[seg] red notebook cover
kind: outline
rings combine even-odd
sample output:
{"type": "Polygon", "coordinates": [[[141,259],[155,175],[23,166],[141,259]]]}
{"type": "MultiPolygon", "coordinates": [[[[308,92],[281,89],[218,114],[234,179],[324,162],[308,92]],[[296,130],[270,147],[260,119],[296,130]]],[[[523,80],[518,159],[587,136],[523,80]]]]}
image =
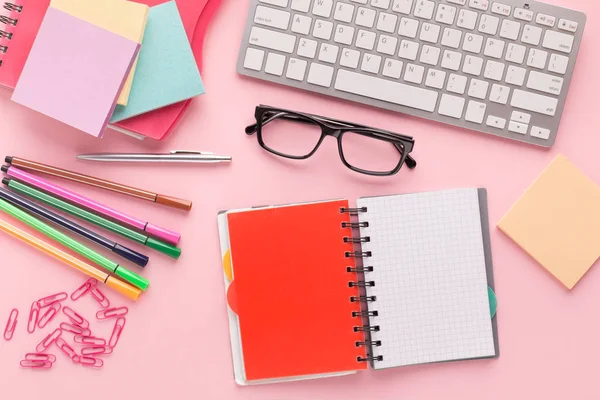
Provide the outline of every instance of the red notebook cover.
{"type": "Polygon", "coordinates": [[[352,237],[351,228],[342,228],[342,222],[349,222],[349,214],[340,212],[341,207],[349,207],[346,200],[326,202],[231,213],[227,215],[233,273],[233,280],[228,293],[229,305],[238,316],[246,380],[270,379],[361,370],[367,369],[367,363],[357,359],[365,356],[365,348],[355,343],[365,339],[362,331],[355,332],[353,327],[362,326],[362,318],[351,313],[360,311],[360,303],[351,301],[351,297],[360,295],[357,287],[350,287],[349,282],[357,281],[356,273],[347,271],[347,267],[355,267],[354,259],[346,257],[345,252],[353,252],[353,244],[344,242],[344,237],[352,237]]]}

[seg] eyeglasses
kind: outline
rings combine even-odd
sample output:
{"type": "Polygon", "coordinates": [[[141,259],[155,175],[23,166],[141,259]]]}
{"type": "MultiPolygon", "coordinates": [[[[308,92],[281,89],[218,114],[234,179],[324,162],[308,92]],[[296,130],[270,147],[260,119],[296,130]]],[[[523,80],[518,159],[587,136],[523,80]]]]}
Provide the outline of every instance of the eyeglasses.
{"type": "Polygon", "coordinates": [[[317,150],[327,135],[337,138],[339,154],[344,165],[354,171],[365,174],[379,176],[395,175],[405,162],[410,170],[416,167],[416,161],[409,155],[413,149],[414,141],[412,137],[360,125],[319,116],[260,105],[255,110],[256,123],[247,127],[245,131],[249,135],[257,134],[259,144],[266,150],[276,155],[291,159],[306,159],[312,156],[317,150]]]}

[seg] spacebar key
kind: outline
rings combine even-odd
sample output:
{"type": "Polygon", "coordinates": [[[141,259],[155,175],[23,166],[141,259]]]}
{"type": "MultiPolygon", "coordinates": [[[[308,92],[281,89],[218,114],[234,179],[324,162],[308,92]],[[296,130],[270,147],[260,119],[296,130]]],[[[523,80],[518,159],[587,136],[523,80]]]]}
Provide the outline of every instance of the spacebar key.
{"type": "Polygon", "coordinates": [[[375,99],[426,111],[433,112],[437,103],[438,93],[436,92],[404,84],[340,69],[338,72],[334,87],[338,90],[375,99]]]}

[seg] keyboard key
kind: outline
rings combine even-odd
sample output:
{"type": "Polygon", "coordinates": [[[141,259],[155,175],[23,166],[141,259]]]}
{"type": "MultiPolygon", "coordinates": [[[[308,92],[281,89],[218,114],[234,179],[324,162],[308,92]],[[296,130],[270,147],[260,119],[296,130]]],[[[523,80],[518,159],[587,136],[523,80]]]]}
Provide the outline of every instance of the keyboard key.
{"type": "Polygon", "coordinates": [[[442,36],[441,45],[457,49],[460,45],[460,43],[462,36],[462,32],[458,30],[450,28],[445,28],[442,36]]]}
{"type": "Polygon", "coordinates": [[[287,7],[288,3],[288,0],[259,0],[259,2],[266,4],[268,4],[283,7],[287,7]]]}
{"type": "Polygon", "coordinates": [[[257,24],[264,25],[266,26],[283,30],[287,30],[289,23],[290,17],[290,13],[285,11],[262,6],[257,6],[255,14],[254,21],[257,24]]]}
{"type": "Polygon", "coordinates": [[[486,99],[489,86],[489,82],[476,79],[472,79],[469,87],[468,94],[471,97],[482,99],[486,99]]]}
{"type": "Polygon", "coordinates": [[[478,35],[470,33],[466,33],[462,49],[465,51],[478,54],[481,50],[483,42],[483,36],[478,35]]]}
{"type": "Polygon", "coordinates": [[[453,24],[456,16],[457,11],[456,7],[440,4],[438,7],[435,20],[440,23],[451,25],[453,24]]]}
{"type": "Polygon", "coordinates": [[[310,8],[311,0],[292,0],[291,5],[291,9],[295,11],[306,12],[308,12],[310,8]]]}
{"type": "Polygon", "coordinates": [[[533,20],[533,11],[524,9],[522,8],[516,8],[513,14],[514,18],[530,22],[533,20]]]}
{"type": "Polygon", "coordinates": [[[533,138],[534,137],[542,139],[548,139],[550,135],[550,130],[543,128],[535,126],[534,125],[531,129],[530,134],[533,138]]]}
{"type": "Polygon", "coordinates": [[[504,128],[506,124],[506,120],[502,118],[489,115],[486,121],[486,125],[492,127],[500,129],[504,129],[504,128]]]}
{"type": "Polygon", "coordinates": [[[509,122],[508,130],[512,132],[522,134],[526,134],[528,129],[528,125],[513,121],[509,122]]]}
{"type": "Polygon", "coordinates": [[[406,40],[401,40],[400,48],[398,56],[405,59],[412,60],[412,61],[416,60],[419,48],[419,43],[406,40]]]}
{"type": "Polygon", "coordinates": [[[395,33],[396,25],[398,17],[395,15],[382,12],[379,15],[377,25],[377,29],[389,33],[395,33]]]}
{"type": "Polygon", "coordinates": [[[511,6],[500,3],[494,2],[492,5],[492,10],[491,8],[492,13],[493,13],[505,16],[510,16],[511,10],[511,6]]]}
{"type": "Polygon", "coordinates": [[[505,45],[504,41],[494,38],[487,38],[484,53],[486,56],[499,59],[502,58],[503,53],[505,45]]]}
{"type": "Polygon", "coordinates": [[[428,69],[427,75],[425,84],[426,86],[438,89],[442,89],[444,85],[446,74],[446,72],[434,69],[428,69]]]}
{"type": "Polygon", "coordinates": [[[321,61],[332,64],[336,62],[339,49],[339,47],[337,46],[326,43],[322,43],[320,48],[319,55],[318,59],[321,61]]]}
{"type": "Polygon", "coordinates": [[[454,74],[450,74],[447,85],[446,90],[453,93],[461,94],[465,93],[466,86],[468,78],[466,76],[454,74]]]}
{"type": "Polygon", "coordinates": [[[534,49],[530,49],[527,61],[528,66],[540,69],[544,69],[546,64],[548,53],[542,50],[534,49]]]}
{"type": "Polygon", "coordinates": [[[421,84],[423,79],[424,71],[424,67],[417,65],[411,64],[407,64],[405,71],[404,77],[404,81],[413,83],[417,84],[421,84]]]}
{"type": "Polygon", "coordinates": [[[484,118],[487,105],[484,103],[473,101],[469,101],[465,115],[465,120],[471,122],[475,123],[480,124],[482,123],[484,118]]]}
{"type": "Polygon", "coordinates": [[[382,58],[376,55],[365,53],[362,60],[361,66],[361,70],[369,73],[378,74],[380,67],[382,58]]]}
{"type": "Polygon", "coordinates": [[[437,43],[440,31],[440,26],[428,23],[423,23],[422,26],[419,38],[420,40],[431,43],[437,43]]]}
{"type": "Polygon", "coordinates": [[[518,86],[522,86],[524,82],[527,71],[523,68],[514,66],[509,66],[507,70],[505,81],[506,83],[518,86]]]}
{"type": "Polygon", "coordinates": [[[309,39],[300,39],[300,40],[297,52],[298,55],[304,57],[310,58],[314,58],[316,54],[317,46],[317,42],[313,40],[309,39]]]}
{"type": "Polygon", "coordinates": [[[395,55],[398,41],[396,37],[384,35],[380,35],[378,42],[377,48],[377,52],[389,55],[395,55]]]}
{"type": "Polygon", "coordinates": [[[368,0],[349,0],[352,2],[362,4],[367,4],[368,2],[368,0]]]}
{"type": "Polygon", "coordinates": [[[438,110],[439,114],[459,119],[461,118],[465,103],[465,99],[461,97],[458,97],[446,94],[443,94],[441,98],[440,104],[438,110]]]}
{"type": "Polygon", "coordinates": [[[547,30],[545,34],[542,46],[551,50],[560,51],[564,53],[570,53],[572,49],[574,38],[572,35],[560,33],[555,31],[547,30]]]}
{"type": "Polygon", "coordinates": [[[369,50],[373,50],[375,42],[376,37],[376,33],[371,31],[367,31],[360,29],[358,33],[356,41],[356,47],[369,50]]]}
{"type": "Polygon", "coordinates": [[[285,65],[286,57],[282,55],[274,53],[269,53],[267,57],[265,68],[265,72],[273,75],[280,76],[283,74],[283,70],[285,65]]]}
{"type": "Polygon", "coordinates": [[[514,121],[524,124],[529,124],[531,119],[531,115],[529,114],[517,111],[513,111],[511,115],[511,120],[514,121]]]}
{"type": "Polygon", "coordinates": [[[338,25],[335,31],[334,40],[335,42],[347,45],[351,45],[353,41],[354,37],[354,33],[355,31],[354,27],[342,25],[338,25]]]}
{"type": "Polygon", "coordinates": [[[569,61],[569,58],[565,56],[555,54],[551,54],[550,61],[548,66],[548,70],[555,73],[562,74],[566,73],[569,61]]]}
{"type": "Polygon", "coordinates": [[[480,32],[491,35],[496,35],[498,27],[500,20],[498,17],[486,15],[482,15],[479,25],[478,30],[480,32]]]}
{"type": "Polygon", "coordinates": [[[475,29],[478,17],[477,13],[473,11],[462,9],[459,14],[457,25],[459,27],[471,30],[475,29]]]}
{"type": "Polygon", "coordinates": [[[313,5],[312,13],[317,16],[328,18],[331,16],[331,12],[333,7],[333,0],[316,0],[313,5]]]}
{"type": "Polygon", "coordinates": [[[426,45],[423,44],[421,54],[419,61],[424,64],[432,65],[433,66],[437,65],[439,58],[441,50],[439,48],[426,45]]]}
{"type": "Polygon", "coordinates": [[[385,60],[382,75],[388,77],[396,79],[400,78],[403,65],[403,62],[395,59],[389,59],[389,58],[385,60]]]}
{"type": "Polygon", "coordinates": [[[329,40],[331,37],[332,32],[333,28],[333,23],[328,21],[321,20],[317,19],[319,20],[316,20],[315,25],[313,31],[313,36],[320,39],[329,40]]]}
{"type": "Polygon", "coordinates": [[[290,79],[299,81],[303,81],[304,79],[307,63],[307,61],[294,58],[290,58],[286,74],[286,77],[290,79]]]}
{"type": "Polygon", "coordinates": [[[371,4],[373,7],[387,10],[389,8],[390,4],[390,0],[371,0],[371,4]]]}
{"type": "Polygon", "coordinates": [[[416,38],[417,33],[419,24],[417,20],[406,18],[402,18],[399,25],[399,29],[398,34],[404,36],[411,38],[416,38]]]}
{"type": "Polygon", "coordinates": [[[485,67],[484,76],[485,78],[496,81],[501,81],[504,73],[505,65],[504,63],[499,62],[491,60],[488,60],[485,67]]]}
{"type": "Polygon", "coordinates": [[[550,116],[554,116],[556,112],[556,108],[558,104],[558,99],[525,91],[518,89],[514,89],[510,105],[513,107],[522,109],[550,116]]]}
{"type": "Polygon", "coordinates": [[[347,3],[338,2],[335,9],[334,16],[335,20],[347,23],[351,23],[354,13],[355,6],[347,3]]]}
{"type": "Polygon", "coordinates": [[[447,0],[448,4],[449,3],[457,4],[462,6],[466,5],[467,0],[447,0]]]}
{"type": "Polygon", "coordinates": [[[312,84],[324,87],[330,87],[332,80],[334,71],[333,67],[320,64],[312,62],[311,64],[308,76],[307,81],[312,84]]]}
{"type": "Polygon", "coordinates": [[[538,13],[536,17],[536,23],[542,25],[549,27],[553,27],[555,25],[556,21],[556,17],[540,13],[538,13]]]}
{"type": "Polygon", "coordinates": [[[542,32],[542,28],[530,25],[525,25],[521,38],[521,41],[527,44],[531,44],[531,45],[535,46],[539,45],[541,38],[542,32]]]}
{"type": "Polygon", "coordinates": [[[359,7],[358,10],[355,22],[357,25],[369,28],[373,28],[376,15],[376,11],[375,10],[362,7],[359,7]]]}
{"type": "Polygon", "coordinates": [[[248,48],[246,51],[246,55],[244,61],[244,68],[259,71],[262,69],[263,60],[264,58],[264,51],[252,48],[248,48]]]}
{"type": "Polygon", "coordinates": [[[490,92],[489,100],[495,103],[503,104],[507,103],[510,92],[510,88],[502,85],[493,84],[490,92]]]}
{"type": "Polygon", "coordinates": [[[415,17],[419,18],[428,19],[426,20],[432,19],[434,13],[435,5],[434,1],[424,0],[417,0],[415,7],[414,14],[415,17]]]}
{"type": "Polygon", "coordinates": [[[525,57],[526,47],[512,43],[510,43],[507,48],[507,50],[505,58],[507,61],[519,64],[523,63],[525,57]]]}
{"type": "Polygon", "coordinates": [[[261,28],[253,26],[250,33],[249,43],[255,46],[262,47],[269,49],[287,53],[293,53],[296,41],[296,37],[291,35],[261,28]]]}
{"type": "Polygon", "coordinates": [[[517,22],[506,19],[504,19],[501,26],[500,33],[500,37],[507,39],[513,40],[517,40],[520,30],[521,24],[517,22]]]}
{"type": "Polygon", "coordinates": [[[527,88],[536,90],[551,94],[558,96],[561,93],[564,79],[559,77],[535,71],[531,71],[528,78],[527,84],[527,88]]]}
{"type": "Polygon", "coordinates": [[[480,10],[485,11],[488,9],[489,5],[489,0],[469,0],[469,7],[480,10]]]}
{"type": "Polygon", "coordinates": [[[564,19],[560,19],[558,25],[559,30],[564,30],[570,32],[576,32],[578,27],[578,23],[564,19]]]}
{"type": "Polygon", "coordinates": [[[433,112],[438,98],[438,92],[414,86],[387,80],[372,76],[357,73],[341,69],[338,72],[334,87],[338,90],[366,97],[380,100],[395,104],[431,112],[433,112]]]}
{"type": "Polygon", "coordinates": [[[408,15],[411,13],[413,2],[413,0],[394,0],[392,7],[392,11],[408,15]]]}
{"type": "Polygon", "coordinates": [[[344,48],[342,51],[340,59],[340,65],[350,68],[357,68],[358,66],[360,56],[360,52],[355,50],[344,48]]]}
{"type": "Polygon", "coordinates": [[[465,56],[465,60],[462,71],[467,74],[478,76],[480,76],[483,65],[483,59],[478,57],[471,56],[470,55],[465,56]]]}
{"type": "Polygon", "coordinates": [[[292,26],[291,30],[295,33],[303,34],[304,35],[309,35],[310,29],[312,22],[312,18],[302,15],[296,14],[293,18],[292,26]]]}
{"type": "Polygon", "coordinates": [[[441,64],[442,68],[450,69],[451,70],[458,71],[462,58],[462,53],[452,51],[448,50],[445,50],[444,53],[441,64]]]}

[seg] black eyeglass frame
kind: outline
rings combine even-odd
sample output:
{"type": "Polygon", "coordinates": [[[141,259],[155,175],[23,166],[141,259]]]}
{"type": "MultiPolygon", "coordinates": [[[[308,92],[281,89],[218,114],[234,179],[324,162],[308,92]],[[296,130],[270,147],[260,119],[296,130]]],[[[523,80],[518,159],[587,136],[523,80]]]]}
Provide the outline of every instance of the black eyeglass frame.
{"type": "Polygon", "coordinates": [[[379,176],[390,176],[396,174],[405,163],[409,169],[414,169],[417,164],[410,154],[414,147],[414,141],[412,137],[362,125],[330,118],[263,105],[258,105],[255,110],[256,123],[247,127],[245,131],[247,135],[257,134],[258,142],[262,148],[276,155],[286,158],[299,160],[308,158],[315,154],[326,136],[331,136],[337,139],[339,155],[344,165],[351,170],[368,175],[379,176]],[[395,168],[389,171],[382,172],[366,170],[351,165],[346,159],[343,153],[342,138],[346,131],[385,141],[392,143],[401,155],[400,160],[395,168]],[[315,124],[321,128],[321,136],[312,151],[302,156],[296,156],[279,152],[265,144],[262,135],[262,127],[275,119],[286,119],[301,123],[315,124]]]}

